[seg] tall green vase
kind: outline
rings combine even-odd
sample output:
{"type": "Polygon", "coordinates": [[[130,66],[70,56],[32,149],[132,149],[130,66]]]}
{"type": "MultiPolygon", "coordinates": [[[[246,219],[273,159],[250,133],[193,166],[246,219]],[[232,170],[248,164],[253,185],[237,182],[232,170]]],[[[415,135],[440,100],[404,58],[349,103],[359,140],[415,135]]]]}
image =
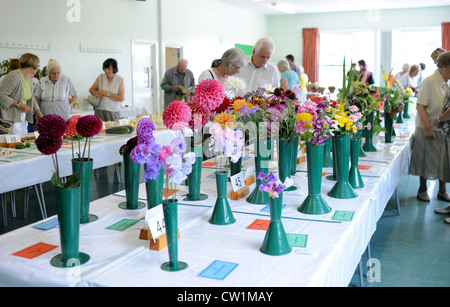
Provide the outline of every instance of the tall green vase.
{"type": "Polygon", "coordinates": [[[405,119],[409,119],[412,117],[410,117],[408,112],[409,110],[409,98],[405,98],[404,101],[404,105],[403,118],[405,119]]]}
{"type": "Polygon", "coordinates": [[[357,196],[349,182],[349,176],[350,142],[350,134],[344,134],[342,135],[335,135],[333,139],[335,143],[336,152],[335,160],[336,158],[336,165],[337,181],[331,190],[326,194],[331,197],[343,199],[352,198],[358,197],[357,196]]]}
{"type": "Polygon", "coordinates": [[[192,167],[192,172],[188,176],[187,180],[188,188],[189,193],[186,196],[185,200],[192,201],[196,201],[205,200],[209,197],[205,194],[200,194],[201,178],[202,167],[203,157],[203,146],[192,146],[190,151],[195,153],[195,161],[192,167]]]}
{"type": "Polygon", "coordinates": [[[291,145],[292,152],[291,155],[291,175],[295,175],[297,171],[297,165],[298,151],[299,135],[292,140],[291,145]]]}
{"type": "Polygon", "coordinates": [[[391,115],[392,114],[386,113],[384,114],[385,120],[384,120],[386,132],[385,133],[385,143],[392,143],[393,127],[393,119],[391,115]]]}
{"type": "MultiPolygon", "coordinates": [[[[255,162],[255,173],[256,171],[255,177],[257,177],[260,170],[266,174],[268,173],[269,159],[269,152],[271,148],[271,140],[266,140],[262,141],[258,140],[254,142],[255,162]]],[[[256,186],[250,195],[246,200],[248,203],[257,204],[269,204],[269,198],[268,193],[265,193],[259,190],[259,185],[260,187],[261,181],[256,178],[256,186]]]]}
{"type": "Polygon", "coordinates": [[[301,205],[297,210],[302,213],[307,214],[324,214],[329,213],[331,209],[323,198],[321,194],[322,170],[323,158],[323,154],[324,144],[318,145],[306,145],[307,174],[308,176],[308,194],[306,198],[301,205]]]}
{"type": "Polygon", "coordinates": [[[147,200],[147,208],[150,209],[155,207],[161,204],[162,202],[163,193],[164,175],[164,168],[163,170],[162,166],[158,172],[158,176],[157,178],[152,180],[148,180],[145,184],[146,188],[147,200]]]}
{"type": "Polygon", "coordinates": [[[370,114],[372,115],[368,115],[366,120],[365,123],[366,126],[369,122],[371,127],[370,129],[365,128],[365,142],[363,146],[363,150],[366,152],[376,152],[377,150],[373,143],[373,138],[374,118],[374,114],[370,114]]]}
{"type": "Polygon", "coordinates": [[[289,244],[283,225],[281,220],[282,202],[282,194],[281,192],[278,198],[270,198],[269,204],[270,208],[270,213],[271,219],[267,230],[260,250],[265,254],[277,256],[280,255],[284,255],[290,253],[292,249],[289,244]]]}
{"type": "Polygon", "coordinates": [[[130,157],[130,153],[124,153],[123,156],[124,172],[125,186],[126,198],[126,202],[119,203],[119,208],[124,209],[132,210],[144,208],[146,205],[144,202],[138,201],[139,191],[139,182],[140,178],[141,164],[133,162],[130,157]]]}
{"type": "Polygon", "coordinates": [[[79,174],[79,178],[84,180],[80,185],[81,192],[80,207],[80,223],[82,224],[92,222],[97,220],[98,216],[91,214],[89,214],[90,208],[91,184],[92,180],[93,166],[93,159],[83,158],[81,159],[77,158],[72,160],[72,170],[74,174],[79,174]]]}
{"type": "Polygon", "coordinates": [[[333,165],[333,161],[331,155],[331,138],[328,139],[324,141],[324,151],[323,156],[324,154],[323,161],[323,167],[332,167],[333,165]]]}
{"type": "Polygon", "coordinates": [[[86,263],[90,258],[90,256],[84,253],[79,252],[79,237],[80,215],[80,193],[81,195],[80,187],[69,189],[55,189],[56,207],[59,226],[60,239],[61,249],[62,253],[52,258],[50,262],[52,266],[59,267],[72,267],[86,263]]]}
{"type": "Polygon", "coordinates": [[[211,217],[209,221],[211,224],[220,225],[225,225],[232,224],[236,221],[231,210],[231,208],[228,201],[227,196],[228,173],[225,171],[216,171],[216,177],[217,197],[211,217]]]}
{"type": "Polygon", "coordinates": [[[354,188],[363,188],[364,184],[362,179],[358,165],[359,159],[359,151],[361,147],[361,138],[355,137],[357,138],[352,138],[350,142],[350,154],[351,164],[349,174],[349,181],[350,185],[354,188]]]}
{"type": "Polygon", "coordinates": [[[335,146],[335,142],[333,141],[334,137],[335,136],[331,136],[330,138],[331,146],[331,151],[333,156],[332,161],[332,175],[330,175],[326,177],[327,179],[332,181],[336,181],[337,177],[336,172],[336,167],[335,150],[336,152],[335,146]]]}
{"type": "Polygon", "coordinates": [[[169,257],[169,261],[162,264],[160,269],[167,271],[180,271],[188,267],[187,263],[178,260],[178,216],[177,212],[178,200],[167,200],[162,203],[163,208],[163,212],[165,223],[167,241],[169,257]]]}
{"type": "MultiPolygon", "coordinates": [[[[287,178],[291,178],[291,169],[292,169],[291,165],[292,161],[291,157],[292,153],[292,145],[290,141],[279,141],[278,144],[278,166],[279,178],[282,183],[284,183],[286,179],[287,178]]],[[[286,188],[285,191],[293,191],[297,189],[297,187],[293,186],[289,186],[291,187],[286,188]]]]}

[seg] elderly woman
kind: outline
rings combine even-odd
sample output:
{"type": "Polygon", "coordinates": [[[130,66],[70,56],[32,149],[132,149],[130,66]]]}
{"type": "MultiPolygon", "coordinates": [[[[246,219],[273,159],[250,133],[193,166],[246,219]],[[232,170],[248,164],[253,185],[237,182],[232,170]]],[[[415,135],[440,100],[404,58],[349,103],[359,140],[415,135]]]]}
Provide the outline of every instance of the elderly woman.
{"type": "Polygon", "coordinates": [[[35,75],[38,68],[40,60],[36,55],[29,53],[24,53],[19,59],[19,69],[12,71],[6,75],[0,87],[0,118],[4,121],[11,123],[12,129],[8,129],[10,134],[21,135],[28,133],[28,122],[33,124],[33,116],[35,111],[38,119],[42,118],[42,114],[32,92],[31,77],[35,75]]]}
{"type": "Polygon", "coordinates": [[[419,65],[414,64],[412,65],[411,65],[408,72],[402,76],[400,82],[404,89],[409,88],[410,88],[414,91],[415,91],[419,88],[416,78],[420,71],[420,69],[419,65]]]}
{"type": "Polygon", "coordinates": [[[70,116],[72,105],[78,100],[77,92],[70,78],[62,74],[61,73],[61,66],[55,59],[50,59],[47,66],[48,75],[40,79],[39,83],[36,86],[35,96],[38,103],[40,105],[41,111],[44,116],[50,114],[56,114],[67,120],[70,116]]]}
{"type": "Polygon", "coordinates": [[[289,63],[286,59],[282,59],[277,63],[278,69],[281,73],[280,78],[280,86],[285,90],[291,89],[295,86],[294,85],[300,82],[298,76],[294,70],[290,69],[290,67],[289,63]]]}
{"type": "Polygon", "coordinates": [[[203,72],[199,77],[199,82],[200,82],[206,79],[215,79],[219,81],[224,84],[228,77],[239,73],[241,67],[247,64],[247,60],[245,55],[242,50],[236,48],[232,48],[224,52],[221,59],[214,60],[211,68],[203,72]]]}
{"type": "MultiPolygon", "coordinates": [[[[441,128],[432,124],[435,119],[440,115],[443,108],[444,95],[448,89],[448,84],[450,69],[450,52],[442,53],[437,60],[437,65],[438,69],[430,76],[425,79],[421,86],[417,102],[417,108],[416,125],[409,170],[409,174],[420,176],[420,184],[417,196],[418,199],[426,202],[430,201],[427,191],[427,180],[432,180],[439,179],[439,189],[437,197],[446,201],[450,201],[450,197],[446,189],[446,183],[439,177],[443,170],[442,156],[445,154],[445,148],[443,144],[446,144],[445,136],[441,128]]],[[[448,168],[445,170],[448,176],[448,168]]],[[[440,120],[444,120],[442,115],[440,120]]]]}
{"type": "Polygon", "coordinates": [[[89,90],[92,95],[101,99],[97,107],[95,107],[95,115],[104,121],[116,121],[120,118],[121,104],[124,99],[125,91],[123,78],[117,74],[118,70],[117,60],[110,58],[103,63],[103,69],[104,73],[99,75],[94,83],[89,90]]]}

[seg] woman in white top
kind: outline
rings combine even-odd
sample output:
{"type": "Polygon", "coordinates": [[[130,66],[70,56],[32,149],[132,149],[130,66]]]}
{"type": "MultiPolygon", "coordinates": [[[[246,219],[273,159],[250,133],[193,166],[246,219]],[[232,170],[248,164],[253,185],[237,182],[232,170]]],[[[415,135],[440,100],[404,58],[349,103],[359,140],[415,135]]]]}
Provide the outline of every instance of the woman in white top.
{"type": "Polygon", "coordinates": [[[235,48],[231,48],[223,54],[221,59],[214,60],[211,68],[203,72],[199,77],[198,83],[206,79],[215,79],[219,81],[224,84],[228,77],[239,73],[241,67],[247,64],[247,60],[245,55],[242,50],[235,48]]]}
{"type": "Polygon", "coordinates": [[[103,63],[103,69],[104,73],[99,75],[94,83],[89,90],[92,95],[101,99],[97,107],[95,107],[95,115],[104,121],[117,121],[120,117],[121,103],[124,99],[124,79],[117,74],[118,71],[117,60],[110,58],[103,63]]]}
{"type": "Polygon", "coordinates": [[[427,191],[427,180],[432,180],[439,179],[439,185],[438,198],[443,200],[450,201],[450,197],[446,189],[446,184],[440,177],[443,166],[443,156],[447,154],[444,144],[446,143],[445,135],[440,127],[432,125],[433,121],[440,115],[443,108],[444,96],[449,87],[447,83],[449,78],[450,66],[450,51],[445,56],[441,55],[437,61],[438,69],[430,76],[425,79],[420,88],[417,103],[416,127],[412,147],[412,152],[409,169],[409,174],[420,176],[420,184],[417,196],[418,199],[428,202],[430,201],[427,191]]]}
{"type": "Polygon", "coordinates": [[[56,114],[67,120],[70,116],[72,105],[78,100],[77,92],[70,78],[62,74],[61,73],[61,68],[59,64],[55,59],[50,59],[47,66],[48,75],[40,79],[40,80],[36,86],[35,92],[35,96],[38,103],[44,116],[50,114],[56,114]],[[69,100],[70,96],[72,100],[69,100]]]}
{"type": "Polygon", "coordinates": [[[418,89],[417,78],[416,78],[420,70],[419,66],[415,64],[413,65],[411,65],[411,66],[408,73],[404,74],[401,78],[401,82],[400,83],[402,84],[403,88],[410,88],[414,91],[418,89]]]}

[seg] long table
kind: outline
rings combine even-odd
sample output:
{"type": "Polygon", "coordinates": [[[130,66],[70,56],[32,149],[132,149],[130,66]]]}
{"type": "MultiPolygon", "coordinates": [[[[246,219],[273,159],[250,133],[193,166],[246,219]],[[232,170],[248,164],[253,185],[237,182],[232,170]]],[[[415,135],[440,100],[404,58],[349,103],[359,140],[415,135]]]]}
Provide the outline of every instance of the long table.
{"type": "MultiPolygon", "coordinates": [[[[0,236],[0,285],[5,286],[160,286],[180,287],[281,286],[347,286],[350,281],[367,246],[387,203],[394,192],[409,160],[410,152],[410,141],[414,127],[414,120],[405,120],[405,124],[396,124],[396,136],[391,144],[385,144],[382,136],[373,138],[379,151],[366,153],[367,157],[360,158],[361,172],[366,187],[356,190],[358,197],[353,199],[338,199],[327,196],[335,182],[323,177],[322,183],[322,195],[332,209],[330,213],[322,215],[308,215],[299,213],[297,209],[307,194],[306,163],[298,165],[297,172],[293,178],[297,190],[283,193],[282,223],[290,238],[302,239],[306,245],[294,246],[289,254],[282,256],[268,256],[259,250],[266,232],[252,226],[265,223],[256,220],[269,220],[270,216],[266,205],[253,205],[246,202],[245,198],[237,201],[229,200],[236,222],[224,227],[208,223],[216,198],[214,167],[203,166],[201,192],[210,196],[205,201],[189,201],[183,199],[188,187],[178,185],[179,259],[189,265],[187,269],[177,272],[166,272],[159,267],[169,259],[167,249],[156,251],[149,249],[149,241],[139,239],[139,233],[144,224],[145,208],[137,210],[122,210],[117,205],[124,200],[124,191],[102,198],[91,203],[91,212],[99,217],[97,221],[80,226],[80,251],[90,255],[90,261],[81,266],[65,269],[50,266],[50,259],[60,253],[60,247],[56,248],[32,259],[13,254],[41,242],[59,247],[58,227],[47,230],[36,229],[44,223],[50,224],[56,220],[55,216],[0,236]],[[134,220],[135,224],[123,230],[114,230],[109,227],[125,220],[134,220]],[[336,215],[350,219],[335,219],[336,215]]],[[[243,163],[244,171],[253,164],[251,149],[243,163]]],[[[140,200],[146,201],[145,187],[141,184],[139,194],[140,200]]],[[[276,162],[270,162],[271,171],[277,172],[276,162]]],[[[332,173],[332,168],[323,168],[327,174],[332,173]]],[[[229,183],[228,192],[232,189],[229,183]]]]}

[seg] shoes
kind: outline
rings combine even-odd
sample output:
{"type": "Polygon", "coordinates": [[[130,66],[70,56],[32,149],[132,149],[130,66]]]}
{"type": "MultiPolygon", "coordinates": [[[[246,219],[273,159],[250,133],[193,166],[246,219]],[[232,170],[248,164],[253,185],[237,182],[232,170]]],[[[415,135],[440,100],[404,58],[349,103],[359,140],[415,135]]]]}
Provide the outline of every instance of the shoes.
{"type": "Polygon", "coordinates": [[[417,195],[417,199],[418,199],[425,202],[430,202],[430,199],[427,193],[427,191],[423,191],[425,192],[418,192],[417,195]]]}
{"type": "Polygon", "coordinates": [[[437,196],[438,199],[443,200],[449,202],[450,202],[450,196],[447,192],[443,193],[439,192],[437,196]]]}
{"type": "Polygon", "coordinates": [[[448,206],[444,208],[437,208],[433,211],[435,211],[435,213],[444,214],[450,214],[450,206],[448,206]]]}

